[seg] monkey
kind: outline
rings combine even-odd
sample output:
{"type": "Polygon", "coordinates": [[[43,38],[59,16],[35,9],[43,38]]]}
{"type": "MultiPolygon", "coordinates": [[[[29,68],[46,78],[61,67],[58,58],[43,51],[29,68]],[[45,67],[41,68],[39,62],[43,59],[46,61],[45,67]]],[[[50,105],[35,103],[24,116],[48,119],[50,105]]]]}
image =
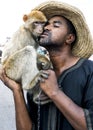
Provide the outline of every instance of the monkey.
{"type": "Polygon", "coordinates": [[[12,79],[21,84],[23,89],[28,90],[33,88],[39,82],[40,76],[41,74],[42,76],[42,69],[47,69],[51,67],[51,63],[49,59],[46,56],[38,54],[37,51],[37,50],[39,46],[39,38],[42,33],[47,20],[44,14],[41,11],[33,10],[28,15],[24,15],[23,18],[24,23],[14,34],[9,43],[5,44],[2,54],[1,63],[3,67],[5,70],[7,76],[12,79]]]}
{"type": "Polygon", "coordinates": [[[23,22],[24,20],[25,24],[21,26],[18,30],[18,31],[15,32],[12,38],[9,43],[6,44],[4,48],[3,54],[2,55],[2,59],[1,61],[2,63],[5,62],[8,57],[17,51],[28,45],[34,46],[37,49],[39,45],[38,45],[36,41],[37,41],[39,36],[42,34],[43,30],[43,28],[45,24],[47,21],[47,20],[44,14],[40,11],[34,10],[36,11],[31,11],[27,16],[26,13],[23,17],[23,22]]]}

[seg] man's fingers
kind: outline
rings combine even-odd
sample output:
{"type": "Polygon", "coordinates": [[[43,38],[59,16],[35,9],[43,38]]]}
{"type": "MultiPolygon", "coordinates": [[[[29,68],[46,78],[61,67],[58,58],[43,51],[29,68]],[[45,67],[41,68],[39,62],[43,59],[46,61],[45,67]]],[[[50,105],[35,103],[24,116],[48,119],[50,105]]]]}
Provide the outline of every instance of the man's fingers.
{"type": "Polygon", "coordinates": [[[44,83],[45,81],[45,79],[44,78],[40,78],[40,82],[44,83]]]}
{"type": "Polygon", "coordinates": [[[3,82],[4,78],[4,70],[2,69],[0,69],[0,78],[3,82]]]}
{"type": "Polygon", "coordinates": [[[3,82],[6,86],[7,85],[8,79],[8,77],[7,77],[4,69],[1,69],[0,72],[0,78],[3,82]]]}

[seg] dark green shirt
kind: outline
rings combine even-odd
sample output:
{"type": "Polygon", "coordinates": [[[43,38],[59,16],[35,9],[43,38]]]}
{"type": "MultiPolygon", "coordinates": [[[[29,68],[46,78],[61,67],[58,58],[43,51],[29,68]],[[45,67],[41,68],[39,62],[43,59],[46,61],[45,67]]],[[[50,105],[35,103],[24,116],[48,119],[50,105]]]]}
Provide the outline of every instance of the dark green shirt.
{"type": "MultiPolygon", "coordinates": [[[[75,65],[68,69],[63,72],[58,79],[58,83],[61,90],[75,103],[79,106],[83,108],[84,110],[86,120],[87,124],[88,130],[93,130],[93,62],[89,60],[85,59],[80,59],[75,65]]],[[[71,125],[63,115],[56,107],[53,103],[54,102],[51,102],[40,106],[40,126],[40,130],[74,130],[74,129],[71,125]]],[[[38,110],[38,106],[37,104],[33,102],[33,97],[28,91],[27,96],[27,105],[30,116],[33,122],[33,130],[38,130],[37,128],[38,116],[37,112],[38,110]]],[[[62,100],[61,98],[60,100],[62,100]]]]}

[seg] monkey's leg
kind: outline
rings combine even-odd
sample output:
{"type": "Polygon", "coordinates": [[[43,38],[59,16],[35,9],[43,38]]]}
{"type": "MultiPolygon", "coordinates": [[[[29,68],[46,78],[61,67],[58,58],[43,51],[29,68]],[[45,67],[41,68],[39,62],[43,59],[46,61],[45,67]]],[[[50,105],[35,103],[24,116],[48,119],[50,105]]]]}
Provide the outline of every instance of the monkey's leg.
{"type": "Polygon", "coordinates": [[[31,81],[38,72],[37,66],[36,63],[36,53],[35,49],[31,46],[26,46],[26,47],[22,49],[10,57],[5,65],[6,75],[7,73],[8,77],[14,80],[19,82],[20,81],[21,81],[23,89],[29,89],[30,86],[29,85],[31,81]]]}
{"type": "Polygon", "coordinates": [[[4,66],[7,76],[12,79],[19,82],[21,79],[23,65],[21,61],[21,59],[23,55],[22,50],[20,51],[18,51],[9,57],[5,63],[4,66]]]}

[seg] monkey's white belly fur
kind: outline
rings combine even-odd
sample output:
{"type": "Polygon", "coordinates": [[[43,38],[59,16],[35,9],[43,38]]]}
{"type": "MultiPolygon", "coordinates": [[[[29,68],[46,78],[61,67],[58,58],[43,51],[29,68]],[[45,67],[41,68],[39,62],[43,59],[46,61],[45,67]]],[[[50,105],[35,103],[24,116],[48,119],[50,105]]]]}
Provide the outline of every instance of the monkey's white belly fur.
{"type": "Polygon", "coordinates": [[[37,64],[36,61],[37,57],[36,50],[35,51],[34,47],[30,46],[27,46],[22,49],[13,54],[8,60],[4,67],[5,67],[6,73],[8,77],[18,82],[21,81],[22,85],[22,88],[25,89],[29,89],[33,87],[34,86],[30,86],[31,84],[31,82],[35,76],[36,76],[39,71],[37,68],[37,64]]]}

